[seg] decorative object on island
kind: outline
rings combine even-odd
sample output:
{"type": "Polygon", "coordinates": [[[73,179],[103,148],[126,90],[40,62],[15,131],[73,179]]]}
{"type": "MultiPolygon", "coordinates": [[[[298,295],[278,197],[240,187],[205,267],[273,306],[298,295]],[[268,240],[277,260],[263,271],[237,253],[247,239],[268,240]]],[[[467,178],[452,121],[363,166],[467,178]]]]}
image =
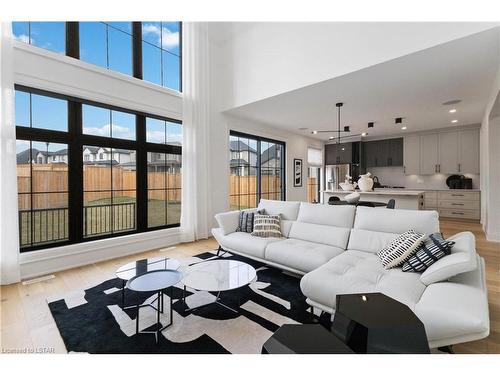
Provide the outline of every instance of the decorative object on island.
{"type": "Polygon", "coordinates": [[[352,177],[348,175],[346,175],[346,178],[344,182],[343,183],[339,183],[339,187],[340,186],[342,190],[347,191],[354,191],[357,186],[357,184],[355,181],[353,184],[352,179],[352,177]]]}
{"type": "Polygon", "coordinates": [[[344,200],[350,204],[354,204],[358,202],[360,199],[360,194],[356,192],[352,192],[354,193],[349,194],[344,197],[344,200]]]}
{"type": "Polygon", "coordinates": [[[365,174],[360,176],[360,178],[358,181],[358,185],[361,191],[365,192],[370,191],[372,191],[373,185],[373,180],[371,177],[371,173],[369,172],[365,174]]]}
{"type": "Polygon", "coordinates": [[[262,351],[263,354],[354,354],[354,351],[350,348],[338,338],[319,324],[284,324],[263,344],[262,351]]]}
{"type": "Polygon", "coordinates": [[[302,187],[302,159],[294,159],[294,187],[302,187]]]}
{"type": "Polygon", "coordinates": [[[409,307],[381,293],[368,293],[364,294],[352,294],[336,295],[336,311],[331,331],[357,353],[364,353],[381,354],[385,353],[402,354],[426,354],[430,353],[429,346],[424,325],[409,307]]]}

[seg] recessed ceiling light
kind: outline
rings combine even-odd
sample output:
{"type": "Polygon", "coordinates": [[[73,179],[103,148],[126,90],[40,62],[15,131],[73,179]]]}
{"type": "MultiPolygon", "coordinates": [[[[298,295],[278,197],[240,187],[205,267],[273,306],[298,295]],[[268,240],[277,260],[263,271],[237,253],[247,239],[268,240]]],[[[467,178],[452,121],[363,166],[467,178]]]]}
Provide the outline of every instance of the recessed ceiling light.
{"type": "Polygon", "coordinates": [[[333,140],[334,139],[333,135],[332,137],[329,137],[329,140],[333,140]]]}
{"type": "Polygon", "coordinates": [[[454,113],[458,110],[454,109],[451,109],[450,108],[449,113],[454,113]]]}
{"type": "Polygon", "coordinates": [[[450,122],[454,123],[457,123],[459,121],[455,119],[450,122]]]}
{"type": "Polygon", "coordinates": [[[312,134],[316,134],[319,133],[315,130],[316,131],[312,131],[312,134]]]}
{"type": "Polygon", "coordinates": [[[360,134],[362,135],[360,136],[364,137],[368,135],[368,133],[366,132],[364,132],[360,134]]]}
{"type": "Polygon", "coordinates": [[[405,126],[404,126],[400,129],[405,130],[408,128],[405,126]]]}

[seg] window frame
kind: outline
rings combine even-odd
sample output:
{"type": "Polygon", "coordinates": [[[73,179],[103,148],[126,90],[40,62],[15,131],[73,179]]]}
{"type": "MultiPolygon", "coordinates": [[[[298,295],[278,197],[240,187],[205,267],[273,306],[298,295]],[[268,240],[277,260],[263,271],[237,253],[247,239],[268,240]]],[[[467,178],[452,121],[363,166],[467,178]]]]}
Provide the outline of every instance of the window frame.
{"type": "MultiPolygon", "coordinates": [[[[234,130],[230,130],[229,137],[233,136],[238,137],[254,140],[257,142],[257,160],[256,164],[257,194],[257,206],[262,198],[262,194],[261,173],[262,169],[261,158],[261,142],[268,142],[278,144],[282,147],[282,156],[280,161],[280,165],[279,169],[281,172],[280,179],[281,177],[281,186],[280,193],[282,202],[286,200],[286,142],[281,141],[274,139],[250,134],[234,130]]],[[[229,198],[232,196],[229,194],[229,198]]],[[[269,194],[268,192],[265,193],[269,194]]]]}
{"type": "Polygon", "coordinates": [[[16,126],[16,140],[24,140],[42,142],[64,143],[68,145],[68,224],[69,236],[68,240],[19,248],[21,253],[69,245],[134,234],[171,228],[180,227],[180,222],[151,228],[147,228],[147,152],[157,152],[182,155],[182,146],[163,144],[155,144],[146,142],[146,117],[182,124],[182,120],[174,119],[96,102],[89,100],[16,84],[14,90],[33,94],[46,96],[68,101],[68,128],[67,132],[53,130],[20,126],[16,126]],[[84,193],[83,176],[83,154],[84,146],[92,146],[136,150],[136,228],[131,231],[84,237],[83,222],[84,193]],[[82,104],[87,104],[113,110],[129,113],[135,115],[136,129],[136,140],[131,140],[107,137],[87,134],[83,134],[82,104]]]}
{"type": "MultiPolygon", "coordinates": [[[[158,85],[152,82],[143,79],[142,48],[142,21],[131,21],[132,42],[132,71],[130,75],[105,67],[90,63],[94,66],[130,77],[136,78],[154,85],[164,88],[168,90],[177,91],[177,90],[162,85],[158,85]]],[[[83,61],[80,58],[80,22],[68,21],[63,23],[65,24],[65,51],[64,55],[70,57],[83,61]]],[[[182,93],[183,89],[182,72],[182,62],[183,58],[182,51],[182,46],[183,40],[182,36],[183,24],[180,20],[175,22],[179,22],[179,81],[179,93],[182,93]]],[[[46,50],[52,53],[60,54],[60,53],[47,49],[46,50]]],[[[28,27],[31,27],[31,21],[24,21],[28,23],[28,27]]],[[[43,48],[35,45],[36,48],[43,48]]],[[[29,45],[34,45],[30,43],[25,43],[29,45]]],[[[28,36],[31,40],[31,35],[28,36]]],[[[102,23],[107,24],[107,22],[102,23]]]]}

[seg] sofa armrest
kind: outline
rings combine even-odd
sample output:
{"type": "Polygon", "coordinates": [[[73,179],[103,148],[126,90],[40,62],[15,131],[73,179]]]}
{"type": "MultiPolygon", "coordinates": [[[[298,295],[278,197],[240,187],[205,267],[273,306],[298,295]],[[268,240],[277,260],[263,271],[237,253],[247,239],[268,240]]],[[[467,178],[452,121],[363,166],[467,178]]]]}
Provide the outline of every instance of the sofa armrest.
{"type": "Polygon", "coordinates": [[[236,231],[238,227],[239,217],[239,211],[231,211],[227,212],[221,213],[215,215],[215,218],[224,235],[232,233],[236,231]]]}
{"type": "Polygon", "coordinates": [[[445,282],[434,283],[426,288],[420,300],[415,306],[414,312],[421,319],[425,326],[429,341],[435,344],[430,346],[442,346],[479,339],[488,336],[490,326],[487,294],[484,269],[484,260],[476,255],[478,267],[473,271],[461,274],[445,282]]]}
{"type": "Polygon", "coordinates": [[[472,271],[477,268],[477,256],[475,248],[475,236],[470,232],[461,232],[447,239],[455,242],[455,243],[451,250],[451,254],[440,259],[435,263],[430,266],[423,272],[420,278],[421,282],[427,285],[437,282],[446,280],[456,275],[463,273],[472,271]]]}

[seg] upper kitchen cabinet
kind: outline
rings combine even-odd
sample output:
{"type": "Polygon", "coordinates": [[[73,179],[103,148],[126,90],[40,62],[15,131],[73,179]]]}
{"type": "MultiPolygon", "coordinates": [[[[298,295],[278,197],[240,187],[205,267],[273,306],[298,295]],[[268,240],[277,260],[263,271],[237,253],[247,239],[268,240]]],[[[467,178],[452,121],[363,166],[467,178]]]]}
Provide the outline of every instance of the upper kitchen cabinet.
{"type": "Polygon", "coordinates": [[[439,144],[439,138],[438,134],[434,133],[435,134],[425,134],[420,137],[420,174],[431,174],[438,173],[439,144]]]}
{"type": "Polygon", "coordinates": [[[325,165],[345,164],[349,164],[355,162],[353,155],[353,143],[342,143],[338,144],[329,144],[325,145],[325,165]]]}
{"type": "Polygon", "coordinates": [[[373,167],[399,166],[403,165],[403,138],[394,138],[396,139],[391,139],[367,142],[363,143],[365,164],[366,168],[373,167]]]}
{"type": "Polygon", "coordinates": [[[388,140],[389,151],[388,166],[402,166],[403,164],[403,138],[396,138],[392,139],[388,140]]]}
{"type": "Polygon", "coordinates": [[[479,174],[479,129],[473,129],[469,130],[464,130],[460,131],[458,135],[459,142],[459,146],[458,171],[460,173],[479,174]]]}
{"type": "Polygon", "coordinates": [[[439,133],[439,147],[438,170],[439,173],[448,174],[454,174],[459,172],[459,165],[458,158],[459,156],[458,137],[459,139],[458,132],[454,131],[455,132],[447,132],[439,133]]]}
{"type": "Polygon", "coordinates": [[[412,135],[404,137],[404,147],[403,151],[404,155],[404,173],[408,175],[413,175],[420,174],[420,138],[422,138],[418,135],[412,135]]]}
{"type": "Polygon", "coordinates": [[[467,174],[479,174],[479,129],[466,129],[418,135],[411,135],[404,138],[404,170],[405,174],[418,174],[427,175],[439,173],[446,174],[454,174],[458,173],[467,174]]]}

